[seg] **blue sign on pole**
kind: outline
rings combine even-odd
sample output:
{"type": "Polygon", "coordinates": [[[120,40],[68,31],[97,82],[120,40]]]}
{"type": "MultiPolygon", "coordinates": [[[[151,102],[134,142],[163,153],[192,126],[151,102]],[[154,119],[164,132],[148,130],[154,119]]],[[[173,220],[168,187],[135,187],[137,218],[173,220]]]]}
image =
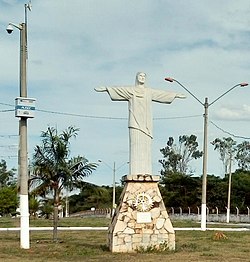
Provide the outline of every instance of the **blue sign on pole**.
{"type": "Polygon", "coordinates": [[[15,100],[15,116],[18,117],[34,118],[35,109],[35,105],[36,99],[32,98],[17,97],[15,100]]]}

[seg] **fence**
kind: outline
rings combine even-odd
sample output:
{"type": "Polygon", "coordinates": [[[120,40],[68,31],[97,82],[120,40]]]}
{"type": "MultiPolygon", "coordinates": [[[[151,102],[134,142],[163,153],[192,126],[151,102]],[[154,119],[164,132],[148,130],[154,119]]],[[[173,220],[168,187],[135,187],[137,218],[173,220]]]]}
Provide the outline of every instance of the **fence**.
{"type": "MultiPolygon", "coordinates": [[[[191,213],[189,207],[187,213],[184,213],[182,207],[176,208],[170,207],[172,208],[168,208],[168,211],[169,215],[172,219],[200,221],[201,219],[200,211],[200,207],[197,207],[197,213],[191,213]]],[[[226,213],[220,213],[219,209],[216,207],[212,209],[207,208],[207,222],[226,222],[227,218],[226,213]]],[[[250,212],[248,206],[247,209],[247,214],[241,214],[240,215],[239,210],[236,206],[235,213],[236,214],[232,213],[231,212],[230,217],[229,221],[231,222],[242,223],[249,223],[250,221],[250,212]]]]}
{"type": "Polygon", "coordinates": [[[105,208],[103,209],[99,209],[83,211],[72,214],[70,214],[70,217],[110,217],[111,215],[111,211],[113,211],[109,208],[105,208]]]}
{"type": "MultiPolygon", "coordinates": [[[[169,216],[173,219],[178,220],[186,220],[199,221],[201,220],[200,209],[201,208],[197,207],[197,213],[191,213],[191,211],[188,207],[188,212],[183,212],[183,208],[174,208],[172,207],[167,209],[168,211],[169,216]]],[[[92,217],[90,216],[97,217],[110,217],[111,215],[111,211],[113,211],[109,208],[108,208],[101,209],[89,210],[76,213],[70,215],[70,217],[92,217]]],[[[207,207],[207,222],[226,222],[226,213],[220,213],[218,208],[212,209],[208,209],[207,207]]],[[[243,223],[249,223],[250,221],[250,216],[249,207],[247,210],[247,214],[240,214],[238,209],[236,209],[236,214],[230,214],[230,222],[243,223]]]]}

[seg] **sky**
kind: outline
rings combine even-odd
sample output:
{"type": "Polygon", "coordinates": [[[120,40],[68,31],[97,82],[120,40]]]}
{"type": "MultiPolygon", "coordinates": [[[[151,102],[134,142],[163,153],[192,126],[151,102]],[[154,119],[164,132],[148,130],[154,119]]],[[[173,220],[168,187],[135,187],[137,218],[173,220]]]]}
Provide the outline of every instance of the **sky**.
{"type": "MultiPolygon", "coordinates": [[[[136,72],[145,72],[147,76],[147,87],[172,91],[187,95],[186,99],[176,99],[169,105],[153,103],[153,130],[154,136],[152,148],[153,175],[159,175],[161,168],[159,161],[162,157],[160,149],[164,147],[169,137],[173,137],[176,141],[180,135],[196,135],[201,151],[203,144],[203,119],[204,107],[178,84],[164,81],[165,77],[173,77],[181,83],[203,103],[206,97],[210,103],[233,86],[242,82],[250,82],[250,0],[201,0],[139,0],[135,1],[129,0],[32,0],[32,12],[27,11],[28,40],[28,97],[36,98],[36,108],[35,119],[28,119],[28,156],[31,161],[35,146],[41,144],[41,132],[53,125],[60,132],[72,125],[80,129],[77,138],[71,141],[71,156],[83,155],[91,162],[99,163],[98,169],[85,180],[98,185],[112,185],[114,170],[116,181],[120,182],[121,177],[128,173],[128,103],[111,101],[107,93],[94,92],[94,87],[134,85],[136,72]]],[[[18,129],[18,119],[14,114],[14,101],[19,95],[19,47],[20,41],[18,29],[9,34],[5,30],[9,22],[17,24],[24,22],[24,5],[27,1],[19,0],[0,0],[0,159],[6,159],[9,168],[17,167],[18,129]]],[[[216,138],[231,137],[239,143],[249,138],[250,102],[250,86],[242,88],[236,88],[224,96],[209,107],[208,148],[208,173],[223,176],[223,166],[218,154],[210,143],[216,138]]],[[[197,176],[202,175],[202,159],[189,163],[197,176]]]]}

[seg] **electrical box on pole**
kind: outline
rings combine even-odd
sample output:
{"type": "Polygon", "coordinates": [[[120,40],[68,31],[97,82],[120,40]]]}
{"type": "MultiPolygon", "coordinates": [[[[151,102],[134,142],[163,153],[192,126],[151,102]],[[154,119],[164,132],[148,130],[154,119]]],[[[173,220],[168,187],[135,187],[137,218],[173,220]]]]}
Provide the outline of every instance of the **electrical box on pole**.
{"type": "Polygon", "coordinates": [[[15,117],[33,118],[34,118],[35,114],[35,105],[36,99],[32,98],[17,97],[15,100],[15,117]]]}

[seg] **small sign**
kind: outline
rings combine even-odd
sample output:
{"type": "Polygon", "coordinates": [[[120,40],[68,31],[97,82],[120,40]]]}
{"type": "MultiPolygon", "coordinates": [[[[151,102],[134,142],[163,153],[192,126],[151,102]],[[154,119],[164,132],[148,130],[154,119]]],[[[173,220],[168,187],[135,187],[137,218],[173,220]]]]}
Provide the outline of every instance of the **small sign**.
{"type": "Polygon", "coordinates": [[[32,98],[17,97],[15,100],[15,116],[17,117],[34,118],[35,108],[35,103],[36,99],[32,98]]]}
{"type": "Polygon", "coordinates": [[[151,213],[149,212],[137,212],[137,223],[149,223],[153,222],[151,220],[151,213]]]}

